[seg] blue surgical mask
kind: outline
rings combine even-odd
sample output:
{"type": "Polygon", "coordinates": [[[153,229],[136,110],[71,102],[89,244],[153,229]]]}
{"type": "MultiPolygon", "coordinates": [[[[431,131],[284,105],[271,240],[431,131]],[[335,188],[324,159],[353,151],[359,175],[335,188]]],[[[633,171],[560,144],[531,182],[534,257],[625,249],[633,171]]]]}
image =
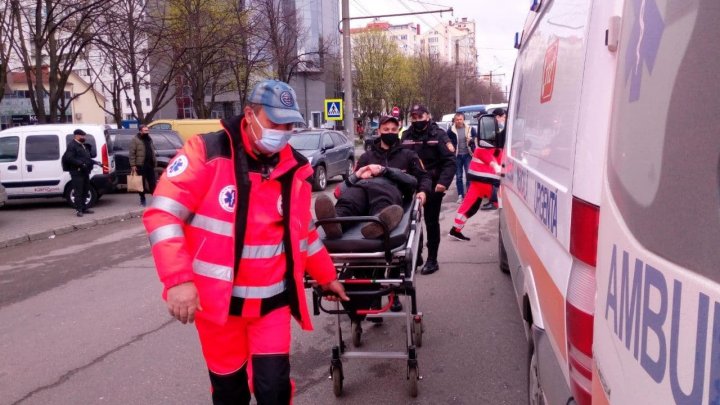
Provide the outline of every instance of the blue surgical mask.
{"type": "Polygon", "coordinates": [[[256,122],[261,129],[261,137],[255,141],[255,147],[263,154],[271,155],[280,152],[287,144],[292,132],[290,131],[271,129],[263,127],[255,115],[253,115],[256,122]]]}

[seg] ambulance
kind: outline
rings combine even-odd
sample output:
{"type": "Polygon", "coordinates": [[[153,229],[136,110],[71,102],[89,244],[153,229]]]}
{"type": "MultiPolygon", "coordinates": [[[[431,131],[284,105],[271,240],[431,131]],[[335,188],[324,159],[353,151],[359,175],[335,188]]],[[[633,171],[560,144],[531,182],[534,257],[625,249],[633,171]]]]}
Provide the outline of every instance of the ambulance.
{"type": "Polygon", "coordinates": [[[720,403],[720,152],[720,41],[720,3],[716,0],[548,0],[535,2],[517,41],[518,53],[509,103],[500,214],[499,241],[500,268],[510,273],[527,334],[529,404],[697,404],[720,403]]]}

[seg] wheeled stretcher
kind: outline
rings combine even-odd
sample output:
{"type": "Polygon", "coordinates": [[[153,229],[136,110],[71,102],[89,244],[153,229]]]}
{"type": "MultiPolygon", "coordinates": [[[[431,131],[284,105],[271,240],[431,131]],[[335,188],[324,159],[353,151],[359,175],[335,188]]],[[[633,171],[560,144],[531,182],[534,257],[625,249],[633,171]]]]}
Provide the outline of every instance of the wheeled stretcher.
{"type": "Polygon", "coordinates": [[[415,271],[419,263],[423,239],[421,202],[414,197],[404,205],[404,215],[399,225],[390,232],[375,216],[345,217],[317,220],[316,225],[327,250],[332,258],[338,273],[338,278],[344,285],[351,302],[342,305],[321,300],[323,293],[313,279],[306,279],[305,287],[313,287],[313,313],[318,316],[321,312],[337,315],[337,330],[338,344],[332,348],[330,371],[334,394],[340,396],[343,390],[343,372],[342,359],[366,358],[373,359],[401,359],[407,361],[408,390],[412,397],[417,396],[418,389],[417,384],[420,379],[416,348],[422,346],[423,316],[417,309],[415,281],[415,271]],[[362,332],[361,324],[366,316],[378,319],[395,318],[405,320],[406,350],[393,352],[373,352],[347,348],[344,342],[342,320],[349,317],[351,326],[350,331],[354,348],[360,347],[362,332]],[[334,223],[353,224],[340,239],[326,239],[321,224],[334,223]],[[360,230],[364,223],[377,222],[384,228],[384,234],[379,239],[364,239],[360,230]],[[404,310],[397,312],[389,312],[394,300],[401,300],[404,310]],[[387,303],[382,304],[384,296],[387,303]]]}

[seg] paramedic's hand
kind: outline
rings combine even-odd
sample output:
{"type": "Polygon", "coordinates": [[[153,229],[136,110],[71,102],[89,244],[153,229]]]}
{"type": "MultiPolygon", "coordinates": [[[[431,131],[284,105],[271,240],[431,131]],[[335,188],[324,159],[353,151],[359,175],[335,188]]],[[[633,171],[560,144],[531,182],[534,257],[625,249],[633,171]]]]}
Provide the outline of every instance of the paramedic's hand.
{"type": "Polygon", "coordinates": [[[184,324],[194,322],[196,311],[202,311],[199,300],[199,297],[197,289],[193,282],[186,282],[170,288],[167,292],[167,304],[169,312],[172,316],[184,324]]]}
{"type": "Polygon", "coordinates": [[[334,280],[326,284],[320,286],[324,291],[328,291],[334,293],[334,295],[329,295],[325,297],[328,301],[349,301],[350,299],[346,294],[343,285],[338,280],[334,280]]]}
{"type": "Polygon", "coordinates": [[[416,198],[421,200],[421,205],[425,206],[424,205],[426,200],[426,195],[424,192],[420,192],[416,194],[416,198]]]}
{"type": "Polygon", "coordinates": [[[443,185],[441,184],[437,184],[435,188],[435,192],[440,193],[441,193],[445,192],[447,188],[443,185]]]}

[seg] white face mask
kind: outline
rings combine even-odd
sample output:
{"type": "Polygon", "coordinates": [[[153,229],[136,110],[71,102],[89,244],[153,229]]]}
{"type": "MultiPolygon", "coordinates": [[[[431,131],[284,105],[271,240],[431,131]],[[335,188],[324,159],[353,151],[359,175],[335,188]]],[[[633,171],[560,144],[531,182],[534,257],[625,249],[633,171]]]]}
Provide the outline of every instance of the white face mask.
{"type": "Polygon", "coordinates": [[[271,155],[277,153],[283,149],[287,144],[292,131],[270,129],[263,127],[255,115],[253,115],[256,122],[262,130],[260,139],[255,140],[255,146],[261,153],[271,155]]]}

